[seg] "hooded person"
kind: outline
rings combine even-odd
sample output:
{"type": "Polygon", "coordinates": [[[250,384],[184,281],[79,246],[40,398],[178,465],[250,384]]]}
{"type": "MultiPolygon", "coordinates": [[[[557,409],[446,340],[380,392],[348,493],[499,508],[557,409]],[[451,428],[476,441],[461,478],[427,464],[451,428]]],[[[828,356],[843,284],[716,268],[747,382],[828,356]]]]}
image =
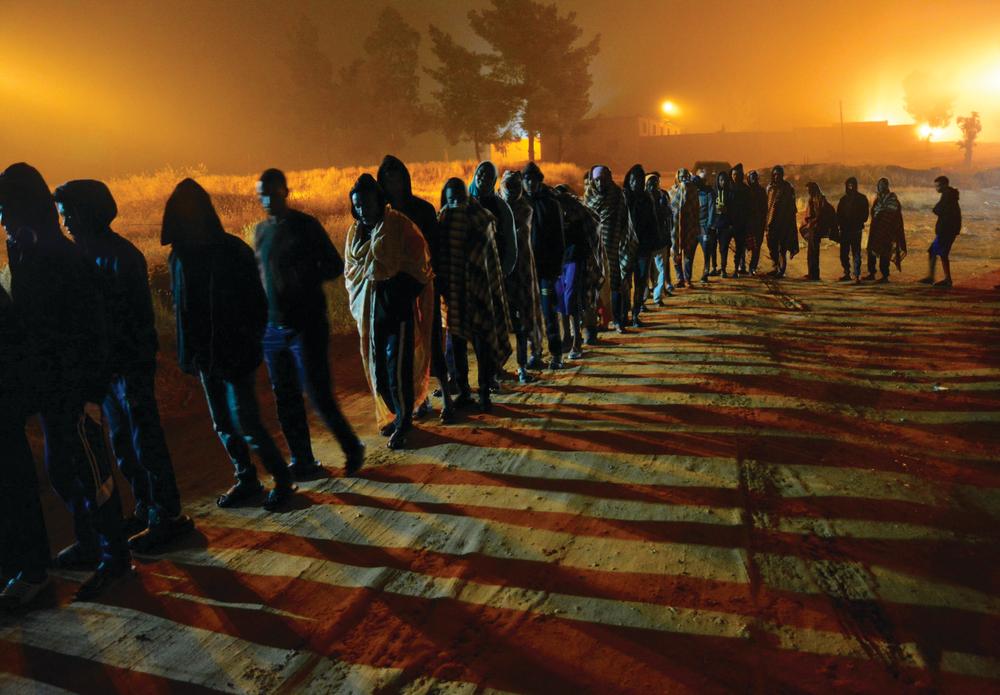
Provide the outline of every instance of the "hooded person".
{"type": "Polygon", "coordinates": [[[895,192],[891,191],[889,179],[883,177],[877,182],[876,195],[871,207],[871,219],[867,247],[870,275],[874,278],[874,262],[877,261],[881,276],[878,283],[888,283],[891,263],[895,263],[897,270],[901,270],[901,264],[906,255],[907,250],[901,204],[895,192]]]}
{"type": "Polygon", "coordinates": [[[521,384],[531,383],[535,379],[527,371],[530,365],[528,358],[528,343],[531,342],[536,351],[540,351],[543,328],[538,281],[534,255],[530,240],[532,210],[523,193],[521,174],[517,171],[505,171],[501,183],[501,196],[511,209],[514,217],[518,248],[518,256],[514,271],[506,277],[508,308],[516,339],[516,360],[519,368],[518,379],[521,384]]]}
{"type": "Polygon", "coordinates": [[[180,495],[159,414],[155,393],[156,356],[158,344],[147,266],[144,256],[132,243],[113,231],[110,225],[117,215],[117,205],[107,186],[97,180],[74,180],[59,186],[55,192],[55,200],[68,230],[101,279],[110,343],[109,370],[111,374],[108,392],[102,404],[115,457],[122,474],[132,487],[135,509],[129,530],[131,548],[143,552],[148,552],[192,530],[193,523],[190,517],[181,513],[180,495]]]}
{"type": "Polygon", "coordinates": [[[721,261],[722,265],[722,277],[727,277],[727,262],[730,245],[733,245],[734,259],[733,278],[746,273],[746,244],[749,225],[750,199],[750,191],[745,181],[744,167],[742,163],[737,163],[729,173],[729,199],[726,204],[727,224],[723,226],[728,230],[725,238],[720,238],[721,261]]]}
{"type": "Polygon", "coordinates": [[[391,450],[406,447],[406,437],[411,428],[414,404],[425,400],[428,387],[434,299],[434,276],[428,244],[418,228],[407,216],[391,208],[382,189],[370,174],[363,174],[356,181],[350,193],[351,209],[355,221],[348,230],[345,248],[345,279],[351,313],[358,326],[362,363],[375,403],[376,421],[391,450]]]}
{"type": "Polygon", "coordinates": [[[26,419],[35,409],[33,377],[36,373],[38,358],[32,352],[23,322],[17,314],[6,291],[0,286],[0,449],[4,458],[3,474],[0,478],[0,557],[0,608],[18,609],[30,605],[49,583],[50,547],[41,505],[39,485],[35,464],[25,430],[26,419]]]}
{"type": "Polygon", "coordinates": [[[784,168],[780,165],[773,168],[771,174],[771,181],[767,188],[766,240],[768,248],[774,267],[770,274],[779,278],[786,274],[788,257],[794,257],[799,251],[797,228],[797,212],[794,187],[784,178],[784,168]]]}
{"type": "Polygon", "coordinates": [[[656,209],[658,225],[658,235],[656,247],[653,251],[653,261],[657,275],[653,280],[652,300],[659,306],[664,306],[663,299],[663,294],[672,295],[673,291],[673,286],[670,275],[672,234],[673,228],[673,215],[668,194],[661,187],[661,178],[659,172],[653,172],[646,175],[646,190],[653,197],[656,209]]]}
{"type": "Polygon", "coordinates": [[[576,195],[568,185],[561,184],[553,189],[558,199],[562,211],[566,242],[562,273],[557,283],[557,310],[561,317],[564,337],[573,336],[568,355],[570,359],[580,359],[582,355],[584,318],[588,317],[587,343],[592,345],[596,343],[596,302],[603,279],[603,271],[596,216],[576,195]]]}
{"type": "Polygon", "coordinates": [[[727,270],[730,244],[734,237],[734,224],[737,214],[735,197],[730,172],[721,171],[716,174],[713,191],[713,217],[711,225],[718,241],[718,248],[721,264],[721,277],[725,278],[729,277],[727,270]]]}
{"type": "Polygon", "coordinates": [[[38,359],[31,384],[35,397],[32,409],[39,412],[45,441],[45,462],[50,482],[72,514],[76,541],[58,554],[56,564],[64,568],[97,568],[79,589],[77,596],[84,600],[100,594],[109,584],[132,573],[132,564],[123,524],[119,491],[103,456],[92,456],[87,430],[97,426],[84,414],[85,403],[103,403],[110,378],[108,364],[109,346],[104,301],[98,276],[76,245],[62,234],[54,198],[41,174],[31,166],[19,162],[0,173],[0,224],[6,229],[13,311],[21,318],[29,352],[38,359]]]}
{"type": "Polygon", "coordinates": [[[693,275],[693,262],[695,253],[701,242],[700,211],[700,200],[698,187],[688,169],[680,168],[677,173],[675,182],[670,191],[671,208],[674,219],[671,245],[674,253],[675,268],[678,278],[677,287],[691,286],[693,275]]]}
{"type": "Polygon", "coordinates": [[[165,205],[160,244],[172,247],[168,260],[176,321],[177,356],[181,370],[201,379],[214,429],[234,467],[236,483],[216,499],[218,507],[235,507],[259,496],[263,489],[251,457],[251,451],[258,456],[275,483],[264,499],[264,508],[272,511],[284,505],[294,490],[291,471],[261,420],[255,387],[255,374],[263,359],[262,340],[268,319],[268,303],[253,250],[239,238],[225,232],[208,193],[196,181],[187,178],[178,183],[165,205]]]}
{"type": "Polygon", "coordinates": [[[624,192],[629,221],[635,232],[638,243],[636,255],[630,269],[633,293],[632,302],[632,328],[638,328],[643,325],[639,315],[643,306],[653,252],[660,234],[654,199],[646,190],[644,168],[639,164],[635,164],[626,174],[624,192]]]}
{"type": "Polygon", "coordinates": [[[692,179],[696,190],[699,209],[700,242],[704,261],[701,283],[708,284],[710,276],[715,276],[719,274],[717,266],[718,236],[715,220],[716,216],[716,190],[705,178],[704,170],[700,170],[692,179]]]}
{"type": "Polygon", "coordinates": [[[800,233],[807,243],[807,254],[808,272],[804,279],[811,281],[820,281],[820,245],[822,238],[830,236],[837,225],[836,213],[823,194],[818,184],[810,181],[807,185],[809,197],[804,221],[800,228],[800,233]]]}
{"type": "Polygon", "coordinates": [[[539,282],[541,306],[550,356],[550,369],[563,369],[562,352],[563,348],[557,312],[556,282],[561,275],[566,246],[566,240],[563,224],[563,215],[559,202],[549,187],[544,184],[544,175],[536,163],[530,161],[522,171],[522,184],[525,196],[532,208],[530,242],[533,250],[539,282]]]}
{"type": "MultiPolygon", "coordinates": [[[[436,274],[439,268],[438,251],[439,246],[438,211],[433,204],[413,194],[411,175],[405,164],[395,156],[387,154],[383,159],[378,169],[376,178],[386,195],[389,205],[409,218],[418,228],[426,240],[431,256],[432,268],[436,274]]],[[[442,400],[440,419],[445,424],[453,422],[454,417],[448,381],[449,370],[446,358],[440,291],[436,285],[431,332],[431,375],[438,381],[439,387],[435,394],[440,393],[442,400]]],[[[417,413],[422,416],[430,401],[425,400],[418,408],[417,413]]]]}
{"type": "Polygon", "coordinates": [[[768,208],[768,197],[766,189],[760,184],[759,172],[752,170],[748,176],[748,181],[747,246],[750,256],[748,271],[750,275],[756,275],[758,269],[761,252],[764,246],[764,242],[768,208]]]}
{"type": "Polygon", "coordinates": [[[869,203],[867,197],[858,191],[858,180],[853,176],[846,179],[845,184],[845,193],[837,204],[837,215],[840,232],[840,259],[844,275],[839,279],[845,282],[853,279],[855,283],[860,283],[861,261],[861,240],[865,224],[869,217],[869,203]],[[853,254],[853,274],[851,263],[853,254]]]}
{"type": "Polygon", "coordinates": [[[303,397],[305,391],[328,431],[335,437],[345,457],[345,469],[356,471],[363,461],[364,447],[343,414],[334,395],[328,355],[329,329],[324,284],[338,279],[343,273],[343,261],[320,222],[315,217],[288,206],[289,188],[283,171],[271,168],[262,173],[256,184],[257,195],[267,217],[256,225],[254,233],[255,254],[267,301],[268,315],[263,340],[264,358],[275,399],[280,425],[291,455],[290,472],[298,479],[314,477],[321,468],[313,453],[303,397]]]}
{"type": "Polygon", "coordinates": [[[490,388],[496,371],[510,357],[511,349],[508,334],[510,327],[501,263],[495,241],[495,217],[476,200],[470,197],[463,181],[452,177],[442,188],[439,222],[442,238],[442,259],[439,280],[444,301],[445,323],[452,342],[459,389],[456,406],[472,404],[468,373],[468,346],[471,342],[477,356],[478,372],[479,405],[482,412],[491,410],[490,388]]]}
{"type": "Polygon", "coordinates": [[[940,287],[952,287],[949,256],[951,248],[962,227],[962,218],[958,190],[950,186],[950,180],[945,176],[938,176],[935,180],[935,188],[941,197],[932,210],[937,217],[935,228],[935,237],[928,250],[928,275],[919,282],[940,287]],[[937,258],[941,259],[944,277],[941,281],[935,282],[935,267],[937,258]]]}
{"type": "Polygon", "coordinates": [[[622,189],[614,182],[611,169],[603,164],[591,168],[592,185],[586,191],[585,204],[596,213],[598,220],[598,229],[605,254],[612,315],[616,330],[623,333],[625,329],[625,301],[623,294],[626,273],[631,267],[638,242],[633,229],[629,222],[628,210],[622,189]]]}

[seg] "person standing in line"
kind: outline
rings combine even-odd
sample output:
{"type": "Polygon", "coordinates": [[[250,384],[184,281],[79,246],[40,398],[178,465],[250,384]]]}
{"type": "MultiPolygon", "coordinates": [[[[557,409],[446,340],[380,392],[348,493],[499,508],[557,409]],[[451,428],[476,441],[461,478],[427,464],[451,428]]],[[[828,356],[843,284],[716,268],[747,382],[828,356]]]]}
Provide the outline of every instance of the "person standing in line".
{"type": "Polygon", "coordinates": [[[112,230],[111,223],[117,215],[117,204],[105,183],[93,180],[74,180],[59,186],[55,192],[55,199],[65,225],[86,258],[95,268],[100,279],[107,311],[110,345],[110,389],[103,403],[103,411],[109,426],[112,447],[122,474],[132,487],[136,505],[131,529],[126,521],[130,546],[136,551],[149,552],[194,530],[193,520],[181,512],[181,499],[161,422],[155,394],[156,354],[159,348],[146,261],[141,252],[130,242],[112,230]]]}
{"type": "Polygon", "coordinates": [[[634,250],[638,244],[628,218],[628,212],[623,191],[614,181],[610,168],[603,165],[596,165],[591,170],[592,185],[587,189],[585,200],[587,205],[597,216],[602,245],[605,251],[612,318],[615,330],[619,333],[625,333],[625,300],[623,295],[626,269],[631,267],[634,250]]]}
{"type": "Polygon", "coordinates": [[[364,447],[342,413],[334,395],[328,355],[329,329],[324,283],[334,281],[343,274],[343,261],[318,219],[288,206],[289,190],[284,172],[274,168],[263,171],[256,185],[257,195],[267,217],[256,225],[254,237],[255,254],[267,301],[267,325],[263,338],[264,357],[275,398],[280,424],[291,454],[290,471],[295,478],[303,479],[316,475],[321,468],[313,453],[303,397],[305,392],[328,429],[336,438],[344,454],[346,470],[355,471],[363,464],[364,447]]]}
{"type": "Polygon", "coordinates": [[[671,245],[674,251],[675,270],[678,277],[677,288],[692,287],[694,255],[701,242],[700,209],[700,198],[697,184],[687,169],[682,168],[678,170],[675,183],[670,192],[671,207],[674,217],[672,241],[671,245]]]}
{"type": "Polygon", "coordinates": [[[629,221],[635,232],[638,243],[635,258],[630,269],[630,275],[632,279],[632,311],[631,324],[632,328],[639,328],[643,326],[640,315],[645,297],[653,251],[657,243],[659,231],[654,200],[645,188],[645,169],[639,164],[635,164],[626,174],[624,192],[629,221]]]}
{"type": "Polygon", "coordinates": [[[709,284],[709,276],[718,275],[717,262],[717,234],[715,226],[716,210],[715,212],[716,198],[715,191],[708,182],[702,178],[701,172],[692,179],[697,191],[699,207],[700,242],[704,259],[703,272],[701,278],[701,284],[709,284]]]}
{"type": "Polygon", "coordinates": [[[771,171],[771,182],[767,188],[766,236],[768,248],[774,268],[768,275],[778,278],[785,277],[789,257],[794,257],[799,251],[797,228],[797,214],[795,190],[784,177],[784,168],[778,164],[771,171]]]}
{"type": "Polygon", "coordinates": [[[566,238],[563,226],[563,213],[556,197],[550,188],[544,184],[544,175],[536,163],[530,161],[522,171],[523,187],[527,200],[532,205],[531,232],[530,236],[539,280],[542,311],[551,361],[549,367],[553,370],[563,369],[563,344],[557,313],[556,283],[562,271],[562,263],[566,248],[566,238]]]}
{"type": "Polygon", "coordinates": [[[750,253],[749,274],[753,276],[757,275],[760,256],[764,244],[768,207],[768,195],[766,190],[760,183],[759,173],[754,169],[748,176],[748,196],[749,202],[747,244],[750,253]]]}
{"type": "Polygon", "coordinates": [[[869,203],[867,197],[858,192],[858,183],[856,178],[852,176],[845,180],[845,193],[841,198],[837,207],[837,215],[840,231],[840,259],[843,271],[840,282],[848,282],[853,279],[856,285],[860,283],[861,261],[861,240],[865,224],[869,217],[869,203]]]}
{"type": "Polygon", "coordinates": [[[652,279],[653,285],[651,296],[654,303],[660,307],[665,306],[663,299],[664,295],[672,296],[674,287],[671,281],[671,243],[673,228],[673,215],[668,195],[661,187],[661,178],[659,172],[652,172],[646,176],[646,190],[654,199],[658,225],[658,235],[655,248],[653,252],[653,264],[655,268],[655,275],[652,279]]]}
{"type": "Polygon", "coordinates": [[[941,198],[932,210],[937,217],[935,228],[935,238],[928,250],[928,275],[918,282],[946,288],[953,287],[950,264],[950,251],[962,227],[962,218],[958,190],[950,186],[950,180],[945,176],[940,176],[935,179],[935,187],[941,198]],[[935,282],[935,264],[940,257],[944,276],[942,280],[935,282]]]}
{"type": "Polygon", "coordinates": [[[231,508],[258,498],[263,490],[250,454],[255,452],[274,481],[274,487],[266,494],[263,505],[269,512],[282,508],[294,492],[293,478],[284,458],[262,422],[255,387],[255,374],[263,359],[262,340],[267,323],[268,303],[253,250],[239,238],[225,232],[208,192],[189,177],[178,183],[165,206],[160,244],[172,247],[168,261],[177,327],[177,352],[180,369],[201,379],[214,428],[234,467],[236,483],[216,499],[218,507],[231,508]]]}
{"type": "Polygon", "coordinates": [[[890,181],[884,177],[878,180],[876,195],[871,208],[872,219],[869,232],[867,251],[869,258],[876,258],[881,275],[877,283],[889,283],[890,264],[895,263],[897,270],[901,270],[901,263],[907,251],[901,205],[895,193],[890,190],[890,181]]]}
{"type": "MultiPolygon", "coordinates": [[[[730,172],[731,177],[728,210],[730,238],[734,248],[734,266],[733,277],[737,278],[747,273],[746,246],[749,225],[750,203],[750,191],[745,181],[744,167],[741,163],[737,163],[730,172]]],[[[726,240],[722,264],[722,275],[726,275],[726,256],[730,242],[726,240]]]]}
{"type": "Polygon", "coordinates": [[[806,213],[800,232],[807,243],[808,272],[803,279],[815,282],[820,281],[820,243],[823,238],[830,235],[836,223],[836,213],[826,199],[817,183],[810,181],[807,185],[809,196],[806,213]]]}

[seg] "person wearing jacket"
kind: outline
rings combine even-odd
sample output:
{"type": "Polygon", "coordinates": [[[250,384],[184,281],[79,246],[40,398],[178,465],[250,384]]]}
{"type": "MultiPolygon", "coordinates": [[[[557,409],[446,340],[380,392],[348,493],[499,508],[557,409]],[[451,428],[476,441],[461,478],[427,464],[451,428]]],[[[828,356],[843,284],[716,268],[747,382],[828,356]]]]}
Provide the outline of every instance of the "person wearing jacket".
{"type": "MultiPolygon", "coordinates": [[[[868,239],[867,250],[869,258],[877,260],[881,276],[877,282],[881,284],[889,283],[890,264],[894,263],[901,272],[901,264],[907,253],[907,249],[901,204],[895,192],[891,191],[889,179],[882,177],[877,183],[876,195],[871,207],[871,222],[868,239]]],[[[870,266],[874,262],[870,260],[870,266]]]]}
{"type": "Polygon", "coordinates": [[[677,288],[684,288],[692,285],[694,255],[701,242],[700,211],[699,191],[696,182],[687,169],[681,168],[677,173],[674,186],[670,190],[671,209],[673,216],[673,228],[671,245],[674,253],[675,270],[678,277],[677,288]]]}
{"type": "Polygon", "coordinates": [[[657,217],[659,234],[653,254],[656,276],[653,281],[652,299],[657,306],[665,306],[663,302],[663,295],[672,296],[674,287],[671,281],[670,267],[671,263],[671,242],[673,227],[673,214],[668,195],[661,187],[661,178],[659,172],[652,172],[646,176],[646,190],[654,199],[657,217]]]}
{"type": "MultiPolygon", "coordinates": [[[[438,252],[439,236],[437,210],[433,204],[413,194],[411,175],[405,164],[394,155],[385,155],[377,171],[377,182],[382,188],[391,207],[405,215],[416,225],[427,242],[431,255],[432,266],[436,274],[439,266],[438,252]]],[[[431,375],[438,381],[439,387],[435,394],[440,393],[442,400],[440,419],[443,425],[453,423],[455,418],[448,381],[449,370],[446,358],[440,291],[435,284],[436,294],[433,310],[431,346],[431,375]]],[[[418,413],[422,414],[429,401],[418,406],[418,413]]]]}
{"type": "MultiPolygon", "coordinates": [[[[727,270],[730,244],[735,237],[735,220],[740,214],[729,171],[719,171],[716,176],[713,194],[714,213],[711,224],[718,241],[718,250],[721,257],[721,277],[725,278],[729,277],[727,270]]],[[[738,261],[733,264],[738,265],[738,261]]]]}
{"type": "Polygon", "coordinates": [[[807,253],[808,273],[803,279],[816,282],[820,281],[820,243],[823,237],[829,234],[829,225],[831,221],[826,213],[828,204],[818,184],[814,182],[808,182],[807,187],[809,195],[806,213],[800,232],[807,243],[807,253]]]}
{"type": "Polygon", "coordinates": [[[630,269],[632,281],[632,328],[639,328],[643,326],[640,316],[648,283],[648,276],[653,252],[659,237],[659,224],[656,214],[656,207],[653,197],[647,192],[645,184],[645,172],[641,164],[635,164],[626,174],[624,192],[629,219],[638,240],[638,245],[635,258],[630,269]]]}
{"type": "Polygon", "coordinates": [[[703,253],[704,263],[701,280],[702,284],[708,284],[710,276],[719,274],[717,266],[717,234],[715,221],[716,217],[716,194],[714,189],[705,181],[702,172],[693,178],[697,194],[699,206],[699,214],[700,242],[703,253]]]}
{"type": "Polygon", "coordinates": [[[33,410],[34,377],[37,373],[38,361],[30,349],[23,323],[16,314],[8,294],[0,286],[0,450],[4,466],[0,470],[0,543],[0,608],[16,609],[29,605],[49,584],[50,547],[39,495],[39,485],[34,462],[25,431],[25,419],[33,410]]]}
{"type": "Polygon", "coordinates": [[[133,570],[122,518],[121,501],[111,471],[102,457],[91,455],[87,430],[91,423],[83,410],[88,403],[98,407],[105,397],[110,377],[107,367],[109,346],[104,304],[96,272],[86,260],[78,247],[62,234],[54,198],[38,170],[20,162],[7,168],[0,176],[0,223],[7,232],[7,248],[11,274],[11,297],[14,310],[23,321],[30,352],[38,359],[34,389],[45,441],[45,462],[51,484],[72,513],[76,542],[59,552],[55,563],[63,568],[96,568],[81,586],[76,596],[85,600],[101,594],[109,585],[131,574],[133,570]]]}
{"type": "Polygon", "coordinates": [[[345,458],[345,468],[350,474],[362,467],[364,447],[342,413],[334,395],[328,356],[329,328],[323,284],[338,279],[343,273],[343,260],[330,241],[324,228],[316,218],[287,206],[289,191],[284,173],[277,169],[267,169],[256,184],[258,197],[268,218],[256,224],[254,242],[256,259],[267,300],[267,325],[263,338],[264,357],[275,397],[280,424],[291,454],[290,472],[299,480],[314,475],[321,467],[314,457],[303,398],[304,390],[327,428],[336,438],[345,458]]]}
{"type": "Polygon", "coordinates": [[[749,275],[756,275],[759,265],[759,261],[764,242],[768,203],[767,191],[760,183],[759,173],[754,169],[748,176],[748,222],[747,245],[750,252],[749,275]]]}
{"type": "Polygon", "coordinates": [[[746,274],[746,247],[749,225],[750,203],[750,190],[745,181],[744,166],[739,162],[731,169],[729,187],[729,200],[726,206],[728,220],[725,226],[728,230],[727,239],[720,238],[722,270],[722,277],[728,276],[726,269],[730,242],[734,248],[734,262],[733,277],[737,278],[746,274]]]}
{"type": "Polygon", "coordinates": [[[535,162],[529,162],[522,171],[522,177],[524,193],[532,208],[530,239],[535,259],[539,283],[542,312],[551,361],[549,367],[554,370],[563,368],[562,353],[563,348],[557,311],[556,283],[562,272],[563,259],[566,251],[566,241],[563,225],[563,215],[557,199],[550,188],[544,184],[544,174],[535,162]]]}
{"type": "Polygon", "coordinates": [[[59,186],[55,192],[55,199],[65,225],[85,257],[94,267],[101,280],[107,316],[110,345],[109,369],[111,373],[109,389],[103,403],[103,411],[109,426],[111,443],[119,468],[133,490],[135,508],[130,535],[130,544],[134,550],[149,552],[194,529],[191,517],[181,513],[180,495],[160,419],[155,393],[156,356],[158,343],[146,262],[141,252],[130,242],[113,231],[110,225],[117,215],[117,204],[105,183],[94,180],[74,180],[59,186]]]}
{"type": "Polygon", "coordinates": [[[940,176],[935,179],[935,187],[941,198],[932,210],[937,217],[935,228],[935,238],[928,250],[928,258],[929,264],[928,275],[919,282],[936,286],[950,288],[952,284],[949,255],[952,246],[962,228],[962,218],[959,200],[959,191],[951,186],[947,176],[940,176]],[[935,267],[937,258],[941,259],[944,276],[942,280],[935,282],[935,267]]]}
{"type": "Polygon", "coordinates": [[[771,181],[767,188],[767,209],[765,226],[767,246],[774,266],[769,275],[779,278],[784,277],[787,270],[788,257],[793,257],[798,253],[799,248],[796,219],[797,214],[795,190],[784,177],[784,168],[779,165],[772,168],[771,181]]]}
{"type": "Polygon", "coordinates": [[[255,390],[255,373],[262,360],[261,340],[268,320],[268,301],[263,287],[253,250],[239,238],[225,232],[208,193],[196,182],[188,177],[177,185],[165,205],[160,244],[172,247],[168,261],[175,312],[178,362],[184,372],[199,377],[205,391],[209,412],[216,432],[235,469],[236,483],[217,499],[218,506],[228,508],[258,497],[263,489],[249,453],[255,452],[274,481],[274,487],[265,496],[264,508],[270,511],[280,508],[294,492],[292,473],[262,422],[255,390]]]}
{"type": "Polygon", "coordinates": [[[839,281],[847,282],[853,279],[855,283],[860,283],[861,261],[861,241],[863,230],[869,216],[869,203],[866,196],[858,192],[858,183],[856,178],[852,176],[845,180],[845,194],[841,198],[837,207],[837,215],[840,232],[840,259],[843,270],[843,275],[839,281]]]}

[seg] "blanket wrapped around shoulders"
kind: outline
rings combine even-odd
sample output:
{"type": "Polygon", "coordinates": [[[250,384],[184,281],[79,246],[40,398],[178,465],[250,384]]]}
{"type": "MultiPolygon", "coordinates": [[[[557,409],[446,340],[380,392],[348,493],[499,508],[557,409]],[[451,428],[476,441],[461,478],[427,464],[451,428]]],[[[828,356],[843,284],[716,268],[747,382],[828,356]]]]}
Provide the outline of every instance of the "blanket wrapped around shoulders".
{"type": "Polygon", "coordinates": [[[867,251],[878,257],[889,257],[901,272],[901,263],[907,252],[906,240],[900,202],[894,192],[889,191],[883,195],[878,196],[872,206],[871,222],[867,246],[867,251]]]}
{"type": "Polygon", "coordinates": [[[534,255],[530,240],[532,206],[521,196],[511,200],[504,196],[513,212],[519,252],[514,272],[507,276],[506,283],[508,306],[511,318],[515,323],[515,331],[526,333],[540,344],[543,333],[539,287],[534,255]]]}
{"type": "Polygon", "coordinates": [[[620,291],[626,271],[630,266],[638,245],[638,240],[629,222],[624,196],[621,188],[612,182],[603,195],[593,186],[589,186],[585,193],[584,204],[596,214],[598,223],[597,227],[603,249],[610,289],[615,292],[620,291]]]}
{"type": "Polygon", "coordinates": [[[391,407],[380,398],[375,355],[378,348],[374,343],[375,299],[376,283],[390,279],[400,273],[407,273],[424,287],[414,303],[414,367],[413,371],[415,403],[422,403],[426,398],[429,380],[431,333],[433,316],[434,278],[427,243],[417,227],[404,215],[386,206],[384,220],[376,226],[367,240],[362,241],[358,235],[358,222],[354,223],[348,231],[346,243],[344,276],[349,298],[350,311],[358,326],[362,361],[366,377],[375,399],[376,417],[379,427],[385,426],[393,421],[391,407]]]}

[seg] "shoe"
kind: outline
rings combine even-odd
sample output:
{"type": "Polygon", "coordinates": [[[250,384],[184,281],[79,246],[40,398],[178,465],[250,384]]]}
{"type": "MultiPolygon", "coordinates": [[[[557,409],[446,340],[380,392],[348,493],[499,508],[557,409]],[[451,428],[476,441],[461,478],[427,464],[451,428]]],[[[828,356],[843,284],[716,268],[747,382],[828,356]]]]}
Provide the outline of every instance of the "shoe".
{"type": "Polygon", "coordinates": [[[231,508],[257,496],[263,491],[263,487],[259,481],[255,481],[252,483],[245,483],[241,482],[237,483],[216,499],[217,505],[221,508],[231,508]]]}
{"type": "Polygon", "coordinates": [[[440,424],[445,425],[450,425],[456,422],[457,418],[453,406],[448,408],[443,408],[440,413],[439,420],[440,424]]]}
{"type": "Polygon", "coordinates": [[[99,551],[95,548],[89,548],[84,546],[80,543],[76,542],[60,551],[55,558],[54,563],[57,568],[64,569],[85,569],[92,570],[100,563],[100,556],[99,551]]]}
{"type": "Polygon", "coordinates": [[[599,344],[599,340],[596,332],[589,332],[584,341],[584,344],[588,346],[595,346],[599,344]]]}
{"type": "Polygon", "coordinates": [[[723,270],[722,272],[721,270],[721,276],[723,279],[727,279],[730,277],[727,271],[723,270]]]}
{"type": "Polygon", "coordinates": [[[380,435],[384,437],[388,437],[392,435],[395,430],[396,426],[395,422],[391,422],[379,429],[380,435]]]}
{"type": "Polygon", "coordinates": [[[405,432],[397,429],[389,439],[387,443],[387,448],[394,450],[403,450],[406,446],[406,436],[405,432]]]}
{"type": "Polygon", "coordinates": [[[291,484],[276,484],[275,487],[269,490],[262,505],[265,510],[271,512],[277,511],[284,507],[287,502],[291,499],[297,488],[291,484]]]}
{"type": "Polygon", "coordinates": [[[349,452],[345,452],[345,474],[348,476],[353,476],[362,468],[364,461],[366,448],[364,444],[359,440],[354,448],[349,452]]]}
{"type": "Polygon", "coordinates": [[[525,365],[527,369],[536,370],[542,370],[545,366],[541,356],[536,354],[530,357],[525,365]]]}
{"type": "Polygon", "coordinates": [[[885,284],[889,283],[889,279],[887,276],[883,276],[876,280],[876,284],[885,284]]]}
{"type": "Polygon", "coordinates": [[[686,281],[682,279],[680,280],[679,280],[675,288],[682,289],[686,286],[685,282],[686,281]]]}
{"type": "Polygon", "coordinates": [[[838,282],[849,282],[853,279],[849,273],[845,273],[844,275],[839,278],[838,282]]]}
{"type": "Polygon", "coordinates": [[[194,523],[190,516],[180,514],[175,517],[170,518],[150,526],[141,532],[129,537],[128,543],[131,550],[140,553],[148,553],[164,545],[193,531],[194,523]]]}
{"type": "Polygon", "coordinates": [[[21,572],[15,577],[10,579],[0,593],[0,608],[11,609],[22,608],[33,602],[37,597],[50,583],[50,578],[47,574],[39,581],[31,581],[21,572]]]}
{"type": "Polygon", "coordinates": [[[873,273],[868,273],[863,279],[868,282],[873,281],[876,279],[876,275],[873,273]]]}
{"type": "Polygon", "coordinates": [[[620,325],[616,325],[615,330],[617,334],[626,334],[627,332],[626,328],[624,326],[620,325]]]}
{"type": "Polygon", "coordinates": [[[322,473],[323,467],[320,462],[315,460],[309,464],[293,463],[287,466],[292,478],[296,480],[305,480],[313,478],[322,473]]]}
{"type": "Polygon", "coordinates": [[[950,288],[953,286],[952,280],[950,278],[946,278],[934,283],[933,287],[950,288]]]}
{"type": "Polygon", "coordinates": [[[523,385],[525,385],[536,381],[535,377],[529,374],[525,368],[520,368],[518,374],[518,382],[523,385]]]}
{"type": "Polygon", "coordinates": [[[457,409],[467,407],[473,405],[474,403],[470,390],[467,388],[462,390],[454,400],[452,405],[457,409]]]}
{"type": "Polygon", "coordinates": [[[564,364],[560,358],[553,358],[549,365],[549,370],[560,370],[564,368],[564,364]]]}
{"type": "Polygon", "coordinates": [[[501,386],[499,381],[496,376],[491,379],[489,387],[489,391],[494,394],[498,394],[501,393],[501,386]]]}
{"type": "Polygon", "coordinates": [[[479,411],[484,414],[490,413],[492,410],[492,404],[489,390],[485,390],[480,393],[479,406],[479,411]]]}
{"type": "Polygon", "coordinates": [[[139,533],[148,527],[148,515],[144,517],[137,514],[127,517],[123,522],[123,527],[126,537],[130,537],[139,533]]]}
{"type": "Polygon", "coordinates": [[[707,274],[702,276],[701,281],[702,284],[709,284],[709,275],[711,274],[707,274]]]}
{"type": "Polygon", "coordinates": [[[578,360],[583,358],[583,352],[578,350],[574,350],[567,354],[570,360],[578,360]]]}
{"type": "Polygon", "coordinates": [[[859,285],[861,284],[861,280],[860,276],[854,278],[853,282],[855,285],[859,285]]]}
{"type": "Polygon", "coordinates": [[[655,305],[658,307],[663,308],[667,305],[663,302],[662,298],[660,298],[655,301],[655,305]]]}
{"type": "Polygon", "coordinates": [[[715,277],[720,275],[720,272],[718,268],[714,268],[709,274],[710,276],[715,277]]]}
{"type": "Polygon", "coordinates": [[[422,419],[431,413],[431,409],[430,398],[425,398],[424,402],[419,405],[414,411],[413,416],[416,419],[422,419]]]}
{"type": "Polygon", "coordinates": [[[668,297],[673,295],[674,291],[674,287],[672,284],[668,284],[665,289],[666,289],[666,293],[668,297]]]}
{"type": "Polygon", "coordinates": [[[75,601],[88,601],[98,597],[107,590],[109,586],[133,574],[135,570],[130,558],[124,562],[113,564],[103,561],[99,564],[94,572],[80,587],[75,596],[75,601]]]}
{"type": "Polygon", "coordinates": [[[632,328],[640,328],[645,327],[646,324],[643,322],[637,317],[633,319],[632,324],[631,323],[632,328]]]}

